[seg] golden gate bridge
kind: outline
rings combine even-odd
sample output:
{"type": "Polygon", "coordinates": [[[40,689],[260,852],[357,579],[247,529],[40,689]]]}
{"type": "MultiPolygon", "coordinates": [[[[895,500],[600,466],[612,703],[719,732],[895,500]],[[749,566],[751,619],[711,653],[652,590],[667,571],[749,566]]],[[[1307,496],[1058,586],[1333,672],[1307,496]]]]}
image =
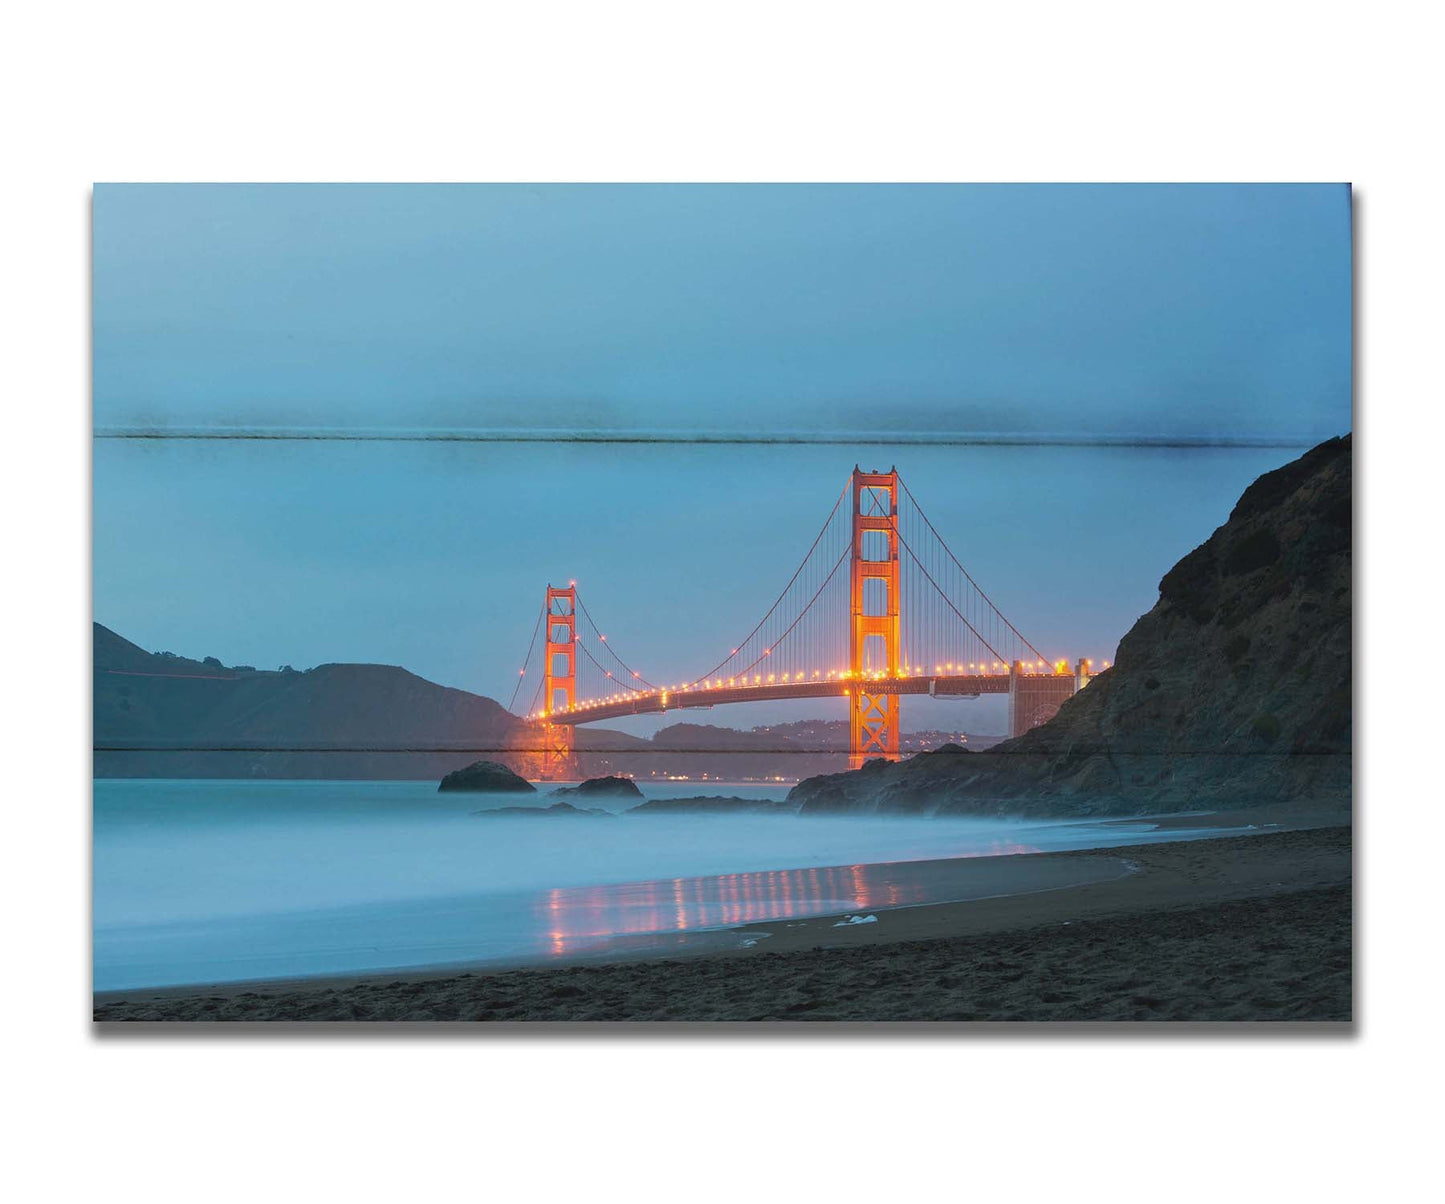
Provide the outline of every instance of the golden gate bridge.
{"type": "Polygon", "coordinates": [[[896,470],[867,472],[855,467],[817,536],[786,586],[751,631],[705,672],[661,685],[630,666],[595,623],[574,582],[548,587],[508,709],[515,713],[525,682],[538,681],[524,715],[540,733],[542,780],[570,777],[576,725],[625,716],[766,700],[843,696],[849,700],[849,764],[856,769],[872,757],[899,758],[901,698],[906,694],[956,698],[1007,695],[1009,736],[1046,722],[1090,677],[1091,661],[1046,658],[996,607],[945,543],[896,470]]]}

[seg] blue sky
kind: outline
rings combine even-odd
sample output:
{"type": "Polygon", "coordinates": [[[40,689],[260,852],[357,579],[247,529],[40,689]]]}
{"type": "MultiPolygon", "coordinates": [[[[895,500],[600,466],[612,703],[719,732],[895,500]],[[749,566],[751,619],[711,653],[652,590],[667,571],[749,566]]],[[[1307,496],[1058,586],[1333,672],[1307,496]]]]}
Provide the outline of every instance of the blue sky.
{"type": "MultiPolygon", "coordinates": [[[[100,186],[95,191],[95,422],[98,433],[226,427],[380,432],[590,430],[829,433],[841,446],[129,441],[98,438],[95,451],[95,617],[144,645],[259,665],[382,660],[494,696],[507,693],[545,581],[577,577],[624,654],[671,681],[748,628],[787,578],[855,462],[897,465],[957,553],[1029,637],[1064,652],[1108,657],[1173,560],[1207,536],[1251,478],[1351,425],[1350,197],[1346,186],[1058,187],[100,186]],[[1231,450],[874,446],[878,432],[1256,441],[1270,446],[1231,450]]],[[[800,715],[739,711],[713,719],[741,724],[800,715]]]]}

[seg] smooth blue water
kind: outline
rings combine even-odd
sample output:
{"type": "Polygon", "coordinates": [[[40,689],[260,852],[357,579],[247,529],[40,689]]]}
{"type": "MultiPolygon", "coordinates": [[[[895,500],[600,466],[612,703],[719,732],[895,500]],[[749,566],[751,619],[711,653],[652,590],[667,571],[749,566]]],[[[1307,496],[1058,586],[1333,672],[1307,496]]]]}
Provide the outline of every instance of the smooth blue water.
{"type": "MultiPolygon", "coordinates": [[[[548,800],[442,794],[427,782],[304,782],[101,780],[94,785],[94,985],[96,990],[380,970],[454,962],[513,961],[583,954],[622,937],[691,932],[748,922],[938,900],[904,875],[875,873],[877,864],[1118,845],[1203,833],[1155,832],[1152,825],[1008,820],[759,816],[640,815],[609,818],[478,818],[477,808],[548,800]]],[[[743,785],[715,788],[721,794],[780,799],[787,787],[743,785]]],[[[697,783],[644,785],[648,797],[684,797],[699,793],[697,783]]]]}

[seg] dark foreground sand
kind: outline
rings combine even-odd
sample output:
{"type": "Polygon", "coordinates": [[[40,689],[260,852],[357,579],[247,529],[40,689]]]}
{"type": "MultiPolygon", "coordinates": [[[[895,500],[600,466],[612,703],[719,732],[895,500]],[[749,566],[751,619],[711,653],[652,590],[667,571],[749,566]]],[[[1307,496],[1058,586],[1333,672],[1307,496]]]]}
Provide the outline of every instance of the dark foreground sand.
{"type": "MultiPolygon", "coordinates": [[[[545,969],[414,974],[191,991],[171,990],[96,996],[96,1021],[391,1021],[1112,1020],[1352,1020],[1351,829],[1336,826],[1106,850],[1138,871],[1113,880],[1012,897],[875,912],[877,923],[837,928],[835,917],[755,925],[744,932],[757,946],[681,958],[643,959],[545,969]]],[[[1051,859],[1102,856],[1096,851],[1046,855],[1051,859]]]]}

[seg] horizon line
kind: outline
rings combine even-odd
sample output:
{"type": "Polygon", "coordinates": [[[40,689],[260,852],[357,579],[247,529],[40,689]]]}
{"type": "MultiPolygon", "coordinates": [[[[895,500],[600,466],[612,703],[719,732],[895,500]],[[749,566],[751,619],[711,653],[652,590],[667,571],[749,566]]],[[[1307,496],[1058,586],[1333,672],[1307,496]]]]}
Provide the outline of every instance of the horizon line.
{"type": "Polygon", "coordinates": [[[1326,439],[1302,435],[1239,437],[1142,434],[1090,435],[1064,432],[936,431],[902,431],[850,430],[831,433],[786,430],[770,433],[729,430],[694,431],[616,427],[604,428],[452,428],[252,426],[116,426],[93,427],[92,439],[114,441],[395,442],[426,443],[591,443],[598,444],[809,445],[1061,447],[1222,450],[1312,448],[1326,439]]]}

